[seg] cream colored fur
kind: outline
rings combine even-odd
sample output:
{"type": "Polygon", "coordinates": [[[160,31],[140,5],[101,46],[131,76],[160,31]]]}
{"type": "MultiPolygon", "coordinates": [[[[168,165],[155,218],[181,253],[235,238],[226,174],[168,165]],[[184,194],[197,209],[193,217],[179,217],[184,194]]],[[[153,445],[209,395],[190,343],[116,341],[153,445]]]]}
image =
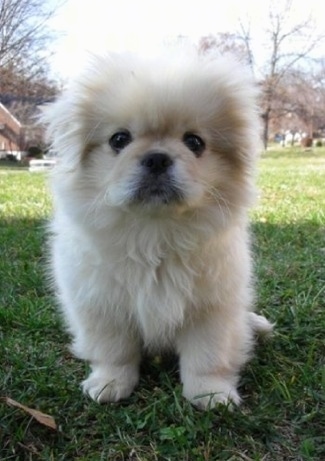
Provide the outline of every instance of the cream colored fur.
{"type": "Polygon", "coordinates": [[[60,157],[52,178],[55,211],[52,226],[52,270],[61,306],[73,338],[73,350],[78,357],[90,362],[92,373],[83,383],[83,390],[98,402],[115,401],[129,396],[138,382],[141,350],[160,351],[172,348],[179,354],[184,396],[202,409],[229,400],[239,404],[237,388],[240,370],[248,359],[252,348],[255,330],[270,331],[272,327],[265,318],[252,313],[253,299],[249,237],[247,229],[247,210],[254,201],[254,173],[259,143],[259,122],[255,103],[256,90],[248,72],[229,59],[199,55],[194,51],[164,53],[157,58],[144,59],[131,55],[110,55],[94,59],[89,68],[45,113],[49,136],[60,157]],[[182,193],[182,200],[168,201],[149,196],[141,201],[133,200],[146,175],[141,161],[148,152],[165,152],[173,162],[169,174],[170,180],[182,193]],[[133,140],[118,153],[112,149],[109,140],[118,130],[128,130],[133,140]],[[184,143],[184,133],[198,134],[204,142],[204,151],[196,156],[184,143]]]}

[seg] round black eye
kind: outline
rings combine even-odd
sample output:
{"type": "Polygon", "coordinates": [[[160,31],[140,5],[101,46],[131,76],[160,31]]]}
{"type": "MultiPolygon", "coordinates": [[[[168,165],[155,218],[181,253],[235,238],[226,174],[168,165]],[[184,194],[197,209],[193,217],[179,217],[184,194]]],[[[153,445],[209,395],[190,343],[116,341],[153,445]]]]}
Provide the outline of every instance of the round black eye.
{"type": "Polygon", "coordinates": [[[192,133],[185,133],[183,137],[183,141],[184,143],[188,148],[190,150],[197,156],[201,155],[205,148],[205,143],[200,136],[197,135],[192,133]]]}
{"type": "Polygon", "coordinates": [[[109,144],[115,152],[119,152],[132,142],[132,137],[129,131],[125,130],[126,131],[120,131],[113,134],[109,140],[109,144]]]}

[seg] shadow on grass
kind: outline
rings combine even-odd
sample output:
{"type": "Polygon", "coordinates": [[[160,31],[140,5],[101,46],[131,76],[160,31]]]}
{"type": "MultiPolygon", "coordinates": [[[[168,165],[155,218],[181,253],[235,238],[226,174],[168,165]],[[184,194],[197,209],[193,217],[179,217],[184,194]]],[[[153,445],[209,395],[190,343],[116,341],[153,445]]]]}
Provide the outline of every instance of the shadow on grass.
{"type": "MultiPolygon", "coordinates": [[[[323,286],[324,279],[325,229],[317,224],[312,222],[298,223],[290,225],[277,225],[265,223],[255,223],[252,227],[254,237],[253,242],[259,297],[259,305],[268,310],[272,315],[272,307],[280,306],[284,300],[287,306],[295,306],[304,292],[304,300],[303,305],[313,305],[312,300],[318,301],[322,299],[318,295],[323,286]]],[[[278,317],[279,311],[277,309],[274,314],[274,322],[278,317]]]]}
{"type": "Polygon", "coordinates": [[[242,373],[241,392],[244,398],[243,406],[231,413],[224,407],[202,414],[182,399],[177,366],[177,360],[174,356],[147,358],[143,361],[140,385],[128,401],[114,405],[100,406],[81,395],[79,384],[86,374],[85,365],[72,357],[67,348],[68,341],[44,276],[45,248],[44,221],[11,219],[0,221],[1,258],[0,263],[1,300],[0,309],[0,353],[2,364],[0,371],[1,395],[10,397],[26,405],[52,415],[59,426],[57,433],[43,427],[19,410],[0,404],[0,459],[113,460],[238,460],[243,459],[240,454],[250,453],[251,459],[322,459],[323,454],[321,404],[321,363],[324,351],[323,337],[324,321],[321,292],[324,280],[324,236],[321,228],[311,223],[298,223],[291,226],[280,226],[258,222],[253,225],[258,297],[257,308],[277,324],[274,338],[269,342],[260,344],[253,359],[242,373]]]}
{"type": "Polygon", "coordinates": [[[44,274],[46,246],[45,245],[45,233],[46,221],[42,220],[9,218],[0,220],[0,234],[1,248],[0,271],[1,294],[7,299],[11,296],[25,295],[32,290],[38,292],[41,290],[44,294],[44,274]]]}

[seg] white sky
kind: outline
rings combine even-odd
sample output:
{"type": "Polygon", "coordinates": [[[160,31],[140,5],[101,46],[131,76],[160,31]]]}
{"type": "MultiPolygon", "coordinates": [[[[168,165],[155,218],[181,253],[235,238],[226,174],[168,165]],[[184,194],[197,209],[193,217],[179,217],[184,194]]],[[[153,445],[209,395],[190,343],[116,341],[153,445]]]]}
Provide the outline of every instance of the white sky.
{"type": "MultiPolygon", "coordinates": [[[[258,39],[267,25],[269,0],[85,0],[66,0],[64,6],[60,8],[56,16],[51,22],[50,26],[58,32],[60,37],[55,44],[55,54],[53,60],[53,71],[64,78],[72,76],[79,71],[85,59],[87,50],[91,52],[131,50],[146,52],[166,41],[174,40],[178,36],[187,36],[196,43],[199,37],[220,32],[235,32],[238,26],[239,17],[246,23],[250,18],[252,31],[256,47],[260,46],[259,52],[263,52],[263,46],[258,39]]],[[[300,21],[311,13],[315,21],[316,26],[325,33],[325,3],[321,0],[292,0],[293,4],[291,21],[296,22],[300,21]]],[[[283,4],[286,0],[271,0],[271,5],[283,4]]],[[[50,0],[52,5],[57,0],[50,0]]]]}

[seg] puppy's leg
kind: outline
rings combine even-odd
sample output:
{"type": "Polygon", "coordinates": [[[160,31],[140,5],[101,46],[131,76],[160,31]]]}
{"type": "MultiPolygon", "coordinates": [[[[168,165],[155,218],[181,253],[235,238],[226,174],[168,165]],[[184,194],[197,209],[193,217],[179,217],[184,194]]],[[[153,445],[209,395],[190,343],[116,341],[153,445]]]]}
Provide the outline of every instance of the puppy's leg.
{"type": "Polygon", "coordinates": [[[79,328],[74,340],[73,349],[74,353],[79,357],[90,362],[92,371],[87,379],[82,383],[83,391],[96,401],[100,403],[109,402],[114,402],[129,397],[138,382],[139,376],[140,348],[138,338],[126,328],[112,331],[104,321],[102,324],[97,324],[95,329],[87,328],[79,328]]]}
{"type": "Polygon", "coordinates": [[[224,403],[232,402],[236,404],[241,402],[236,388],[239,377],[239,371],[248,358],[252,343],[252,330],[247,312],[240,312],[232,313],[226,310],[224,315],[219,311],[210,313],[181,332],[178,342],[178,349],[180,356],[180,363],[181,379],[183,383],[183,395],[196,406],[202,409],[213,407],[219,402],[224,403]]]}

